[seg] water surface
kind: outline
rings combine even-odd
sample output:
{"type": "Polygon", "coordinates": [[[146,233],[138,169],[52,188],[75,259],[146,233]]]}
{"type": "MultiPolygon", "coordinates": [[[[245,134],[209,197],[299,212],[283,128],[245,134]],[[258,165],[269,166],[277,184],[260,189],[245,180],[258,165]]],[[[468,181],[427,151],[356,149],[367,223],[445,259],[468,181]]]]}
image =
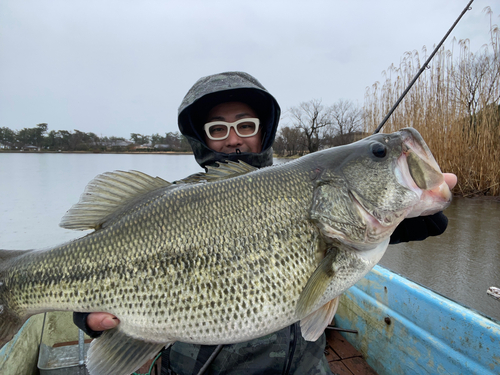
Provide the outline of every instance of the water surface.
{"type": "Polygon", "coordinates": [[[429,238],[423,241],[394,245],[390,246],[379,264],[450,298],[500,321],[500,302],[486,295],[487,289],[492,286],[500,287],[500,201],[462,198],[455,198],[445,213],[449,220],[448,228],[443,235],[429,238]]]}
{"type": "Polygon", "coordinates": [[[191,155],[153,154],[118,154],[24,153],[6,153],[0,155],[0,249],[20,249],[43,248],[83,236],[86,232],[62,229],[58,225],[65,212],[78,201],[87,183],[99,174],[115,170],[137,170],[172,182],[202,170],[191,155]]]}

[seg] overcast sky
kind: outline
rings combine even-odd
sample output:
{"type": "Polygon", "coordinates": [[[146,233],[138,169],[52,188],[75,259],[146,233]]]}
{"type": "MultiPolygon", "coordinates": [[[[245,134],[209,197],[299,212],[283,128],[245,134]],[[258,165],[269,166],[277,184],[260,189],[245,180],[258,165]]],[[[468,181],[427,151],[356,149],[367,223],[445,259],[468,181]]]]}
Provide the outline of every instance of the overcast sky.
{"type": "MultiPolygon", "coordinates": [[[[252,74],[276,97],[283,111],[304,101],[320,98],[327,106],[343,98],[362,105],[366,87],[383,80],[382,72],[393,63],[397,65],[405,52],[427,48],[430,53],[459,15],[469,0],[324,0],[279,1],[265,0],[192,0],[136,0],[0,0],[0,126],[17,130],[46,122],[50,130],[78,130],[104,136],[118,136],[129,138],[132,132],[148,135],[177,130],[177,109],[183,97],[198,78],[223,71],[238,70],[252,74]]],[[[499,24],[500,0],[475,0],[470,11],[466,13],[445,44],[451,46],[451,39],[470,39],[472,51],[476,51],[489,40],[489,17],[482,11],[489,5],[494,13],[493,24],[499,24]]]]}

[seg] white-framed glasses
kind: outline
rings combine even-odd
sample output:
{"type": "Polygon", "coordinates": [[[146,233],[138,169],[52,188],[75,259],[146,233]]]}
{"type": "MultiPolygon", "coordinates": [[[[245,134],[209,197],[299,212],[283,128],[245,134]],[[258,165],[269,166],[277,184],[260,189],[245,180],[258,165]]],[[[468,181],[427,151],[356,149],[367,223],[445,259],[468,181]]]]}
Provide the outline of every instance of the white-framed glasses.
{"type": "Polygon", "coordinates": [[[231,127],[232,129],[233,127],[236,133],[239,137],[249,137],[253,136],[258,133],[260,122],[259,118],[246,118],[230,123],[222,121],[215,121],[204,124],[204,129],[209,139],[214,140],[222,140],[226,139],[229,135],[231,127]]]}

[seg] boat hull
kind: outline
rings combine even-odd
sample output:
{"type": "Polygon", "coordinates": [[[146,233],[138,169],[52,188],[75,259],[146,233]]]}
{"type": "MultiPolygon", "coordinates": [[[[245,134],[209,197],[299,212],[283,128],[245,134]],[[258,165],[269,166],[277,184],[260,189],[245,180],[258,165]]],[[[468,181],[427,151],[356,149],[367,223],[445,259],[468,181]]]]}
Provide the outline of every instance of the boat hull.
{"type": "Polygon", "coordinates": [[[454,374],[500,374],[500,323],[482,315],[382,267],[376,266],[370,273],[342,296],[340,306],[335,319],[338,327],[358,330],[358,334],[346,333],[342,334],[353,346],[363,354],[367,362],[379,375],[392,374],[435,374],[439,373],[454,374]]]}

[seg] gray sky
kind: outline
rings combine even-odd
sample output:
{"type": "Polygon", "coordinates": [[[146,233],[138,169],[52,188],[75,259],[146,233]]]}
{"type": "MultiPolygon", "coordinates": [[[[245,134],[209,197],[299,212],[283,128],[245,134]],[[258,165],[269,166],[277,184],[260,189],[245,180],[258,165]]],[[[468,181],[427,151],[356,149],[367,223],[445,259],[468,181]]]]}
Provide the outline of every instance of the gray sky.
{"type": "MultiPolygon", "coordinates": [[[[140,0],[0,0],[0,126],[17,130],[46,121],[50,130],[78,130],[104,136],[120,136],[128,138],[132,132],[148,135],[177,130],[177,108],[186,92],[198,78],[223,71],[238,70],[252,74],[276,97],[283,111],[304,101],[320,98],[326,106],[344,98],[362,105],[366,87],[383,80],[382,72],[393,63],[397,65],[406,51],[420,50],[425,45],[430,53],[465,7],[467,0],[324,0],[241,1],[235,0],[140,0]]],[[[451,46],[451,40],[469,38],[473,53],[489,40],[489,18],[482,10],[489,5],[494,13],[493,24],[499,24],[500,4],[499,0],[474,0],[471,11],[467,12],[448,39],[446,46],[451,46]]]]}

